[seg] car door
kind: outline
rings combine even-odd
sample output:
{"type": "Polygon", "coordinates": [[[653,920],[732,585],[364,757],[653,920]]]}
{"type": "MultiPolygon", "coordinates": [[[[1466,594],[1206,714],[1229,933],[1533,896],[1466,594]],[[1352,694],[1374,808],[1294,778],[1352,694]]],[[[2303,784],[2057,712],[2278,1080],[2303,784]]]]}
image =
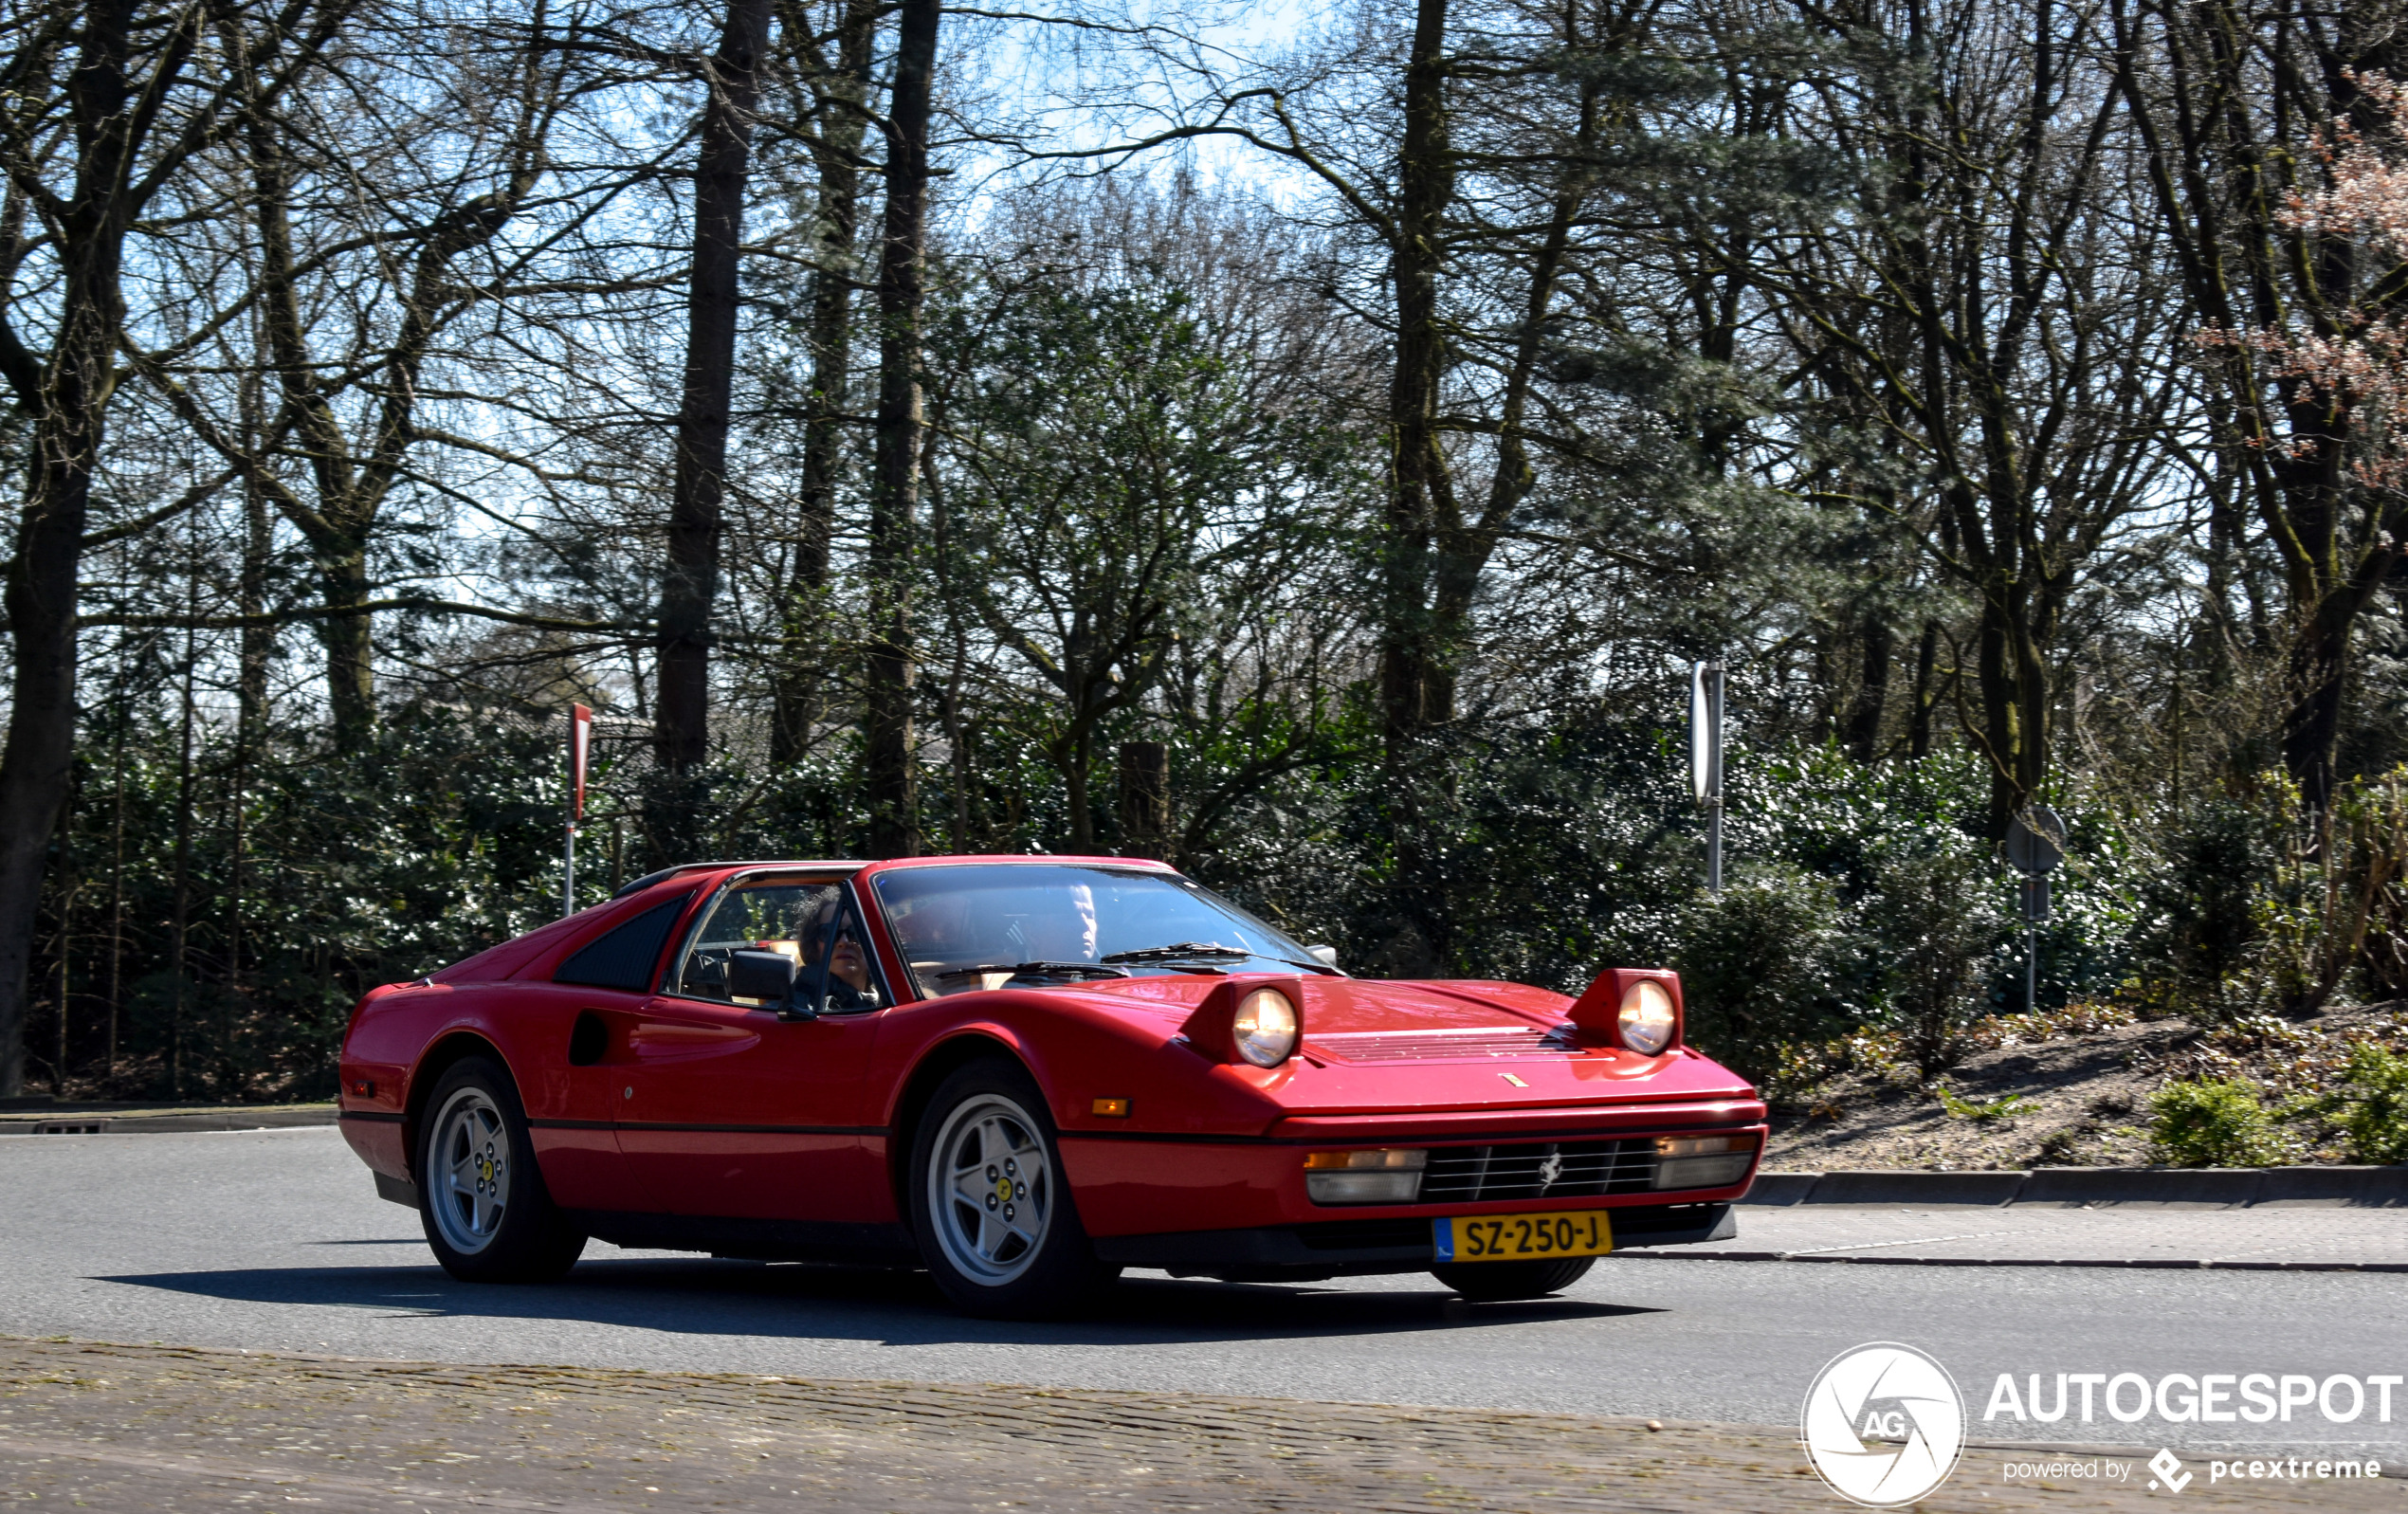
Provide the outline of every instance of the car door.
{"type": "Polygon", "coordinates": [[[689,892],[651,905],[619,923],[562,961],[549,982],[522,984],[514,991],[514,1011],[524,1020],[536,1056],[520,1069],[522,1097],[539,1166],[552,1200],[571,1210],[618,1211],[641,1209],[614,1133],[631,1035],[655,985],[661,961],[677,921],[693,899],[689,892]]]}
{"type": "Polygon", "coordinates": [[[630,1191],[650,1213],[768,1220],[858,1222],[876,1217],[879,1177],[863,1139],[876,1104],[865,1084],[874,1029],[887,1000],[883,992],[845,995],[845,1005],[814,1019],[780,1019],[775,1007],[734,1001],[725,994],[725,954],[742,947],[786,950],[799,959],[812,953],[849,908],[838,879],[783,876],[737,878],[703,909],[659,992],[647,1000],[630,1027],[615,1117],[617,1144],[630,1191]]]}

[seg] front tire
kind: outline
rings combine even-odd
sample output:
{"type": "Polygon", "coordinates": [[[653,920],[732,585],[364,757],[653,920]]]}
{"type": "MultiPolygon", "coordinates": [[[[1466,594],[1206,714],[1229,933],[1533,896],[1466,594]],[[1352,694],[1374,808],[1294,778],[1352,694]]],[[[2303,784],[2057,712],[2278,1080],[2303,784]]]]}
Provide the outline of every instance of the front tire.
{"type": "Polygon", "coordinates": [[[1011,1319],[1044,1318],[1071,1312],[1120,1270],[1097,1263],[1062,1171],[1056,1139],[1040,1091],[1018,1065],[992,1059],[958,1068],[939,1087],[915,1133],[908,1182],[914,1229],[923,1259],[939,1286],[956,1305],[977,1316],[1011,1319]]]}
{"type": "Polygon", "coordinates": [[[549,1282],[561,1277],[575,1265],[588,1238],[569,1226],[549,1199],[533,1150],[524,1113],[512,1079],[490,1058],[473,1055],[447,1068],[428,1101],[417,1168],[422,1225],[430,1248],[447,1273],[464,1281],[499,1283],[549,1282]]]}
{"type": "Polygon", "coordinates": [[[1594,1256],[1528,1261],[1455,1264],[1432,1268],[1432,1277],[1471,1303],[1506,1302],[1541,1298],[1567,1287],[1586,1274],[1594,1265],[1594,1256]]]}

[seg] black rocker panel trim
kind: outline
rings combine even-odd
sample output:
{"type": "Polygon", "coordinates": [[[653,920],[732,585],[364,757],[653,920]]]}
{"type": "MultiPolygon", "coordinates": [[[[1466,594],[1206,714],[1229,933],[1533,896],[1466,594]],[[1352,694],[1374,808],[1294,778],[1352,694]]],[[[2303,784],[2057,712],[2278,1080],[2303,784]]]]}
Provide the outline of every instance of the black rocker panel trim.
{"type": "Polygon", "coordinates": [[[900,1224],[823,1222],[592,1210],[567,1210],[562,1212],[571,1225],[595,1238],[622,1248],[699,1251],[732,1258],[772,1261],[793,1260],[886,1265],[916,1265],[920,1256],[907,1230],[900,1224]]]}
{"type": "Polygon", "coordinates": [[[529,1120],[528,1125],[536,1129],[615,1130],[671,1133],[714,1133],[866,1136],[887,1134],[885,1126],[801,1125],[753,1123],[696,1123],[679,1122],[584,1121],[558,1119],[529,1120]]]}

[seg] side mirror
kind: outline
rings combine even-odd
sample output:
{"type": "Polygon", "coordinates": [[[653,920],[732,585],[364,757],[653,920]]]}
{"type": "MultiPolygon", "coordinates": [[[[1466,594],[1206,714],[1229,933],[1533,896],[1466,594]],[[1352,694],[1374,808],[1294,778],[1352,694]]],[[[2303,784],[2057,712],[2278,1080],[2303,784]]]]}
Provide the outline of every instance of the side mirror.
{"type": "Polygon", "coordinates": [[[793,1017],[792,1000],[796,973],[794,962],[781,952],[739,949],[730,953],[726,976],[730,997],[760,1000],[785,1017],[793,1017]]]}
{"type": "Polygon", "coordinates": [[[1308,956],[1324,966],[1335,969],[1339,966],[1337,950],[1333,945],[1323,944],[1312,944],[1305,948],[1308,956]]]}

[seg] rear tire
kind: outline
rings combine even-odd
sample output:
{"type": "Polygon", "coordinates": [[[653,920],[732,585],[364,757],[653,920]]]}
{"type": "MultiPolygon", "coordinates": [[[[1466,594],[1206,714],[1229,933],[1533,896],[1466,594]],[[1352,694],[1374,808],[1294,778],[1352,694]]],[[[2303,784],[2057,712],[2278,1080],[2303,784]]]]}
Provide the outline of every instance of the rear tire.
{"type": "Polygon", "coordinates": [[[515,1084],[493,1059],[474,1055],[454,1064],[443,1074],[427,1103],[416,1168],[423,1228],[431,1250],[447,1273],[464,1281],[500,1283],[556,1281],[575,1265],[587,1241],[554,1207],[544,1187],[515,1084]]]}
{"type": "Polygon", "coordinates": [[[1555,1293],[1581,1279],[1594,1266],[1594,1256],[1528,1261],[1444,1265],[1432,1269],[1433,1277],[1469,1302],[1503,1302],[1534,1299],[1555,1293]]]}
{"type": "Polygon", "coordinates": [[[1018,1064],[994,1058],[971,1064],[951,1074],[935,1093],[914,1135],[908,1179],[912,1223],[921,1255],[936,1284],[959,1309],[984,1318],[1023,1319],[1059,1317],[1088,1304],[1121,1270],[1098,1262],[1082,1225],[1058,1156],[1058,1141],[1041,1092],[1018,1064]]]}

